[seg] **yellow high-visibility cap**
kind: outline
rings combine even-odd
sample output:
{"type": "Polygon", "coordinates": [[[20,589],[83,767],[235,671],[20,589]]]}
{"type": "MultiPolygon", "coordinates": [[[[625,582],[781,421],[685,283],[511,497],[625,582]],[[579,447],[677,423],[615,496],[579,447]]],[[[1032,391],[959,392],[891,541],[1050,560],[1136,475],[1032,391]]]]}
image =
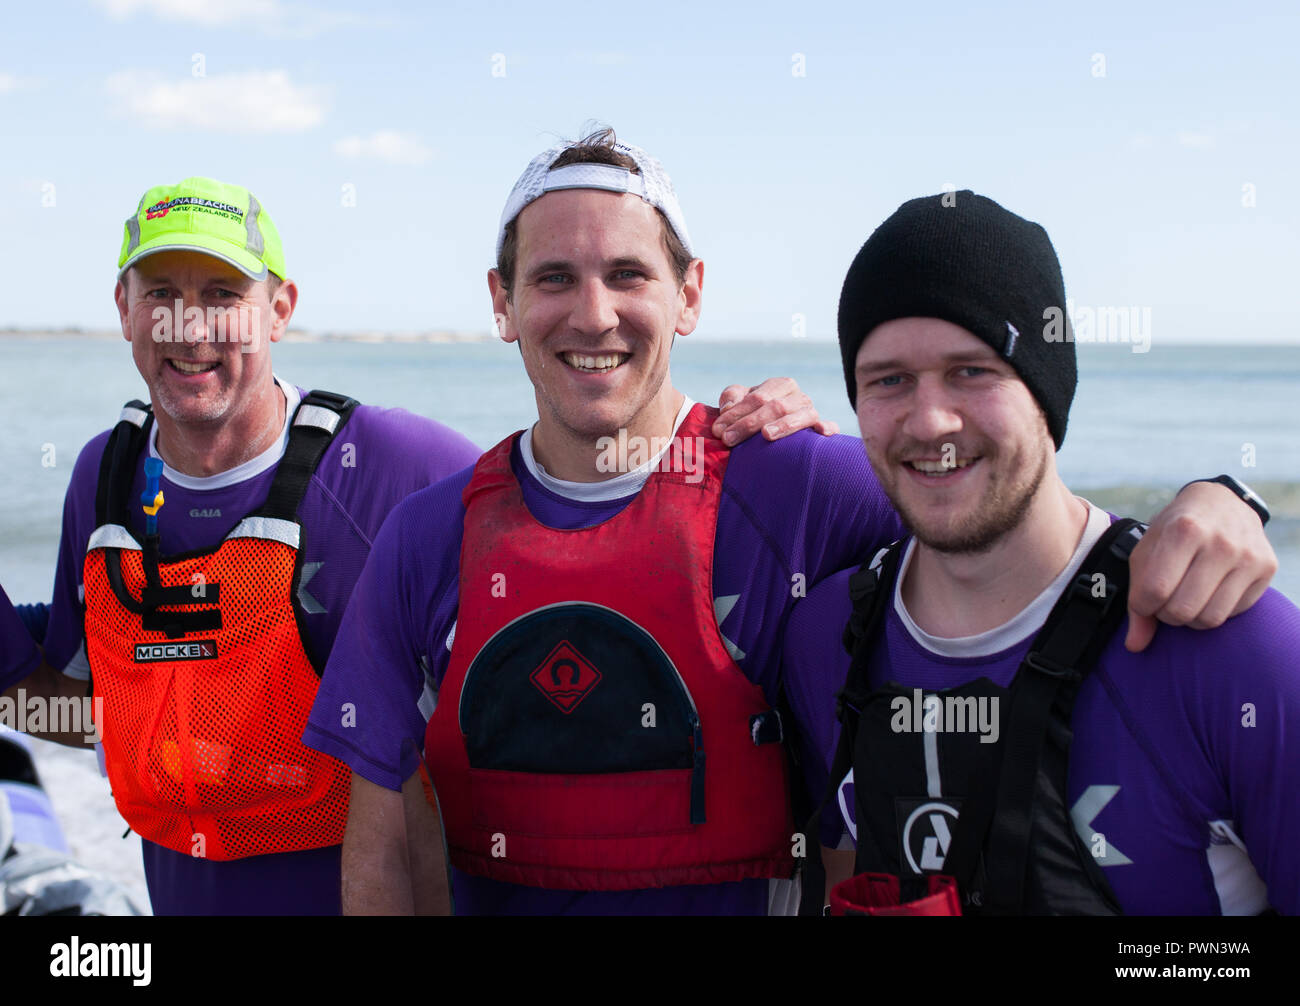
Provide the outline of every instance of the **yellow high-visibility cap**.
{"type": "Polygon", "coordinates": [[[175,185],[154,186],[145,193],[135,214],[126,220],[124,238],[118,262],[119,275],[141,259],[160,251],[181,250],[201,251],[227,262],[254,280],[263,280],[269,272],[284,280],[286,274],[281,239],[267,212],[247,189],[203,177],[191,177],[175,185]]]}

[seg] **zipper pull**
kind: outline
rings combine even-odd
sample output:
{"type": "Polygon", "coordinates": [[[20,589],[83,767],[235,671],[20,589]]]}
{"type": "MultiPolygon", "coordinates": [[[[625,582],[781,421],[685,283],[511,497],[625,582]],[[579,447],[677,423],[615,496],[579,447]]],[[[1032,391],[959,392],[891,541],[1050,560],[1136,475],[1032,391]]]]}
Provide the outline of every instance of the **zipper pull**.
{"type": "Polygon", "coordinates": [[[693,716],[691,720],[693,731],[693,745],[694,749],[691,785],[690,816],[690,824],[695,825],[704,824],[706,820],[705,809],[705,753],[703,749],[702,731],[698,716],[693,716]]]}

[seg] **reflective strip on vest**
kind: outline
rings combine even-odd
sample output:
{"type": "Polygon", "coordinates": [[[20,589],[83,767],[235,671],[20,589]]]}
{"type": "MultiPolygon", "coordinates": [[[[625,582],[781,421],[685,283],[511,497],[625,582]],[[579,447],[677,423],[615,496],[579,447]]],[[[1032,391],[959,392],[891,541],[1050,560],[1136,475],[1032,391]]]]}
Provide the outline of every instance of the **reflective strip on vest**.
{"type": "Polygon", "coordinates": [[[318,427],[332,435],[337,427],[341,418],[339,414],[333,410],[319,406],[311,405],[301,405],[298,409],[293,422],[293,426],[308,425],[318,427]]]}
{"type": "Polygon", "coordinates": [[[277,541],[296,549],[300,547],[301,526],[296,522],[266,517],[248,517],[239,522],[229,534],[227,540],[242,538],[258,538],[277,541]]]}
{"type": "Polygon", "coordinates": [[[119,525],[110,524],[97,527],[90,537],[87,547],[87,553],[103,548],[141,550],[142,546],[130,533],[127,529],[119,525]]]}
{"type": "Polygon", "coordinates": [[[119,421],[128,421],[138,427],[142,427],[148,417],[148,413],[144,410],[130,406],[126,406],[122,410],[119,417],[119,421]]]}

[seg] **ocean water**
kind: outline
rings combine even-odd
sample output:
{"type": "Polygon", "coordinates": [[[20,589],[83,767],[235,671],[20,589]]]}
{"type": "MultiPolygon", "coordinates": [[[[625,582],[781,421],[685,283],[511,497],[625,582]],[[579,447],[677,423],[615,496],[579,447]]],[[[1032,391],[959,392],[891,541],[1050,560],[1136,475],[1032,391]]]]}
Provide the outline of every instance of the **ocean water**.
{"type": "MultiPolygon", "coordinates": [[[[1058,464],[1069,486],[1113,511],[1147,517],[1190,478],[1227,472],[1255,486],[1274,508],[1269,533],[1282,565],[1274,585],[1300,600],[1300,347],[1155,346],[1147,354],[1132,353],[1128,345],[1081,345],[1079,390],[1058,464]]],[[[0,337],[0,388],[9,432],[0,440],[0,463],[8,477],[0,481],[0,581],[15,600],[49,599],[58,541],[62,500],[78,451],[87,440],[113,423],[123,401],[147,394],[121,339],[79,337],[40,338],[0,337]]],[[[278,374],[301,385],[344,391],[365,402],[397,405],[440,420],[485,448],[536,418],[534,398],[515,347],[497,343],[310,342],[290,338],[272,348],[278,374]]],[[[845,433],[856,433],[835,344],[800,340],[727,342],[684,338],[673,349],[672,373],[675,385],[698,400],[714,403],[727,383],[753,384],[769,376],[791,375],[845,433]]]]}
{"type": "MultiPolygon", "coordinates": [[[[1300,347],[1154,347],[1148,354],[1132,354],[1127,346],[1080,346],[1080,388],[1058,465],[1071,488],[1115,512],[1147,516],[1193,476],[1230,472],[1261,490],[1275,510],[1268,531],[1282,564],[1274,586],[1300,601],[1300,347]]],[[[123,401],[146,395],[123,341],[103,338],[36,338],[0,336],[0,388],[7,427],[0,448],[0,581],[16,601],[49,599],[58,544],[62,499],[80,447],[114,421],[123,401]]],[[[293,342],[292,338],[273,349],[278,374],[303,386],[345,391],[364,401],[398,405],[441,420],[485,448],[535,418],[535,401],[515,348],[496,343],[293,342]]],[[[793,375],[825,416],[856,433],[834,344],[811,342],[712,342],[684,339],[673,350],[673,383],[698,400],[713,402],[728,383],[753,384],[768,376],[793,375]]],[[[138,836],[125,830],[92,754],[36,741],[36,759],[75,858],[126,886],[142,904],[147,904],[138,836]]]]}

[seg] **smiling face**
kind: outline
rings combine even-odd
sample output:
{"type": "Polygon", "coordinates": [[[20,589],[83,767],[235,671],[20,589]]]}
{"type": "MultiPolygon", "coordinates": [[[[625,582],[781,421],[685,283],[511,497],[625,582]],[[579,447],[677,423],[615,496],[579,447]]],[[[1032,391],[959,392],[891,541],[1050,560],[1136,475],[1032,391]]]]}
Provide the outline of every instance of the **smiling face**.
{"type": "Polygon", "coordinates": [[[537,441],[578,450],[623,428],[631,435],[668,435],[679,400],[669,378],[669,354],[675,334],[689,334],[699,319],[703,263],[694,259],[679,285],[664,245],[659,214],[638,196],[589,189],[555,190],[530,203],[517,218],[518,249],[513,291],[507,292],[496,269],[488,277],[503,340],[519,342],[525,366],[535,389],[539,415],[537,441]]]}
{"type": "Polygon", "coordinates": [[[115,295],[124,337],[131,343],[134,361],[148,388],[160,422],[174,422],[178,428],[220,425],[258,407],[273,388],[269,345],[284,333],[297,296],[293,283],[284,283],[272,294],[266,281],[254,281],[219,258],[193,251],[167,251],[148,256],[132,266],[117,284],[115,295]]]}
{"type": "Polygon", "coordinates": [[[970,553],[986,551],[1023,520],[1047,474],[1055,472],[1053,444],[1041,409],[1012,367],[985,342],[955,324],[932,318],[902,318],[879,325],[861,345],[856,359],[857,413],[865,448],[881,485],[918,540],[939,552],[970,553]]]}

